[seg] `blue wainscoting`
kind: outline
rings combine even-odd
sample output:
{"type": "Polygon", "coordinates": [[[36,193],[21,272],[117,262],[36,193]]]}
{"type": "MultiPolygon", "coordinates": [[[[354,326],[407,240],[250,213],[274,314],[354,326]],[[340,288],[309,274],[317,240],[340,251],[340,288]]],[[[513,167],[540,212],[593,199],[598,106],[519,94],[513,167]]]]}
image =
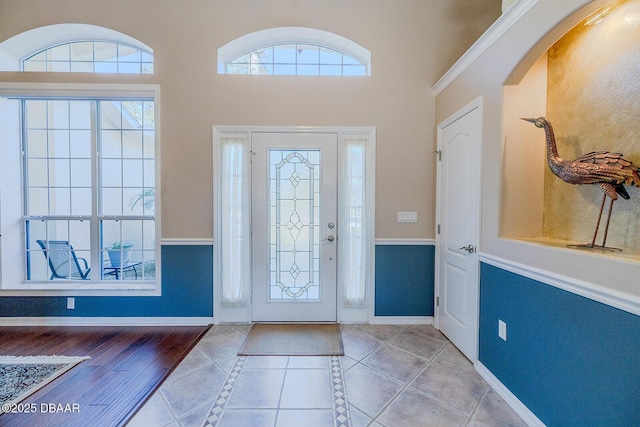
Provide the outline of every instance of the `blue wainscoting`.
{"type": "Polygon", "coordinates": [[[59,316],[96,317],[213,317],[213,247],[209,245],[168,245],[162,247],[162,295],[149,297],[140,296],[134,297],[97,297],[81,296],[75,297],[76,308],[72,310],[66,309],[66,297],[0,297],[0,316],[9,317],[36,317],[59,316]]]}
{"type": "Polygon", "coordinates": [[[612,307],[504,270],[488,264],[481,264],[479,361],[547,426],[640,426],[640,317],[612,307]],[[507,323],[507,342],[498,337],[498,318],[507,323]]]}
{"type": "Polygon", "coordinates": [[[434,281],[435,249],[434,245],[376,245],[375,300],[375,316],[434,316],[434,281]]]}

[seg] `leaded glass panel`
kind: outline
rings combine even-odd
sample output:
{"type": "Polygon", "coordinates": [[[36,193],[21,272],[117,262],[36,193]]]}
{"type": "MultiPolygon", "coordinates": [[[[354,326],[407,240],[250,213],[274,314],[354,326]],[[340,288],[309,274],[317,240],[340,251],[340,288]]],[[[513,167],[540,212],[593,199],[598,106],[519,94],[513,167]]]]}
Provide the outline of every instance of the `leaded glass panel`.
{"type": "Polygon", "coordinates": [[[320,236],[319,218],[320,198],[320,150],[280,150],[274,149],[269,151],[269,246],[270,267],[269,300],[320,300],[319,276],[320,236]]]}

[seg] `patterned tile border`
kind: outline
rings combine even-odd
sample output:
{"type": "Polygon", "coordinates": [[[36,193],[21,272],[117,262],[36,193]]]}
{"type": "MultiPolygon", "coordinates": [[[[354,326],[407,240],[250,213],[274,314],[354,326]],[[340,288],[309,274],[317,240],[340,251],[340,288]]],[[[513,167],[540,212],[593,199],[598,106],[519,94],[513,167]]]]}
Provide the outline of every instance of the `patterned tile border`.
{"type": "MultiPolygon", "coordinates": [[[[351,427],[350,413],[343,374],[342,364],[339,356],[331,356],[329,365],[331,377],[331,389],[333,404],[333,409],[334,427],[351,427]]],[[[249,356],[239,356],[236,360],[231,370],[227,376],[204,422],[203,427],[217,427],[222,417],[227,404],[233,392],[236,383],[249,356]]]]}
{"type": "Polygon", "coordinates": [[[351,424],[349,407],[347,397],[341,361],[339,356],[331,356],[330,365],[333,401],[334,427],[350,427],[351,424]]]}
{"type": "Polygon", "coordinates": [[[243,367],[247,360],[247,356],[239,356],[236,360],[234,365],[225,380],[216,398],[210,411],[205,420],[203,427],[216,427],[218,424],[223,414],[225,408],[233,391],[235,385],[241,373],[243,367]]]}

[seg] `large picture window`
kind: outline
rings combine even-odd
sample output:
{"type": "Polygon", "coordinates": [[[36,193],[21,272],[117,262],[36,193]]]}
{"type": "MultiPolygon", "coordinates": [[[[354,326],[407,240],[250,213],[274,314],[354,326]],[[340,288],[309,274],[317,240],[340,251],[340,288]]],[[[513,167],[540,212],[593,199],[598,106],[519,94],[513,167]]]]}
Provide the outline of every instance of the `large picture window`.
{"type": "Polygon", "coordinates": [[[156,281],[155,175],[156,163],[154,99],[22,99],[23,201],[25,245],[26,249],[25,268],[27,282],[60,281],[156,281]]]}

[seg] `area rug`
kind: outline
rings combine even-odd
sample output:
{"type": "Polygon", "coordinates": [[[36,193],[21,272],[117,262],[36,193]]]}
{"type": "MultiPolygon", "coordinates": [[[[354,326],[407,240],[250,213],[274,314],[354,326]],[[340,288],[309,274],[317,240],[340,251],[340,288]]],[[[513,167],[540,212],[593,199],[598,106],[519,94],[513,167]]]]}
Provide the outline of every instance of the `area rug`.
{"type": "Polygon", "coordinates": [[[14,406],[25,398],[68,371],[82,361],[89,359],[89,357],[55,356],[0,356],[0,414],[11,411],[14,406]]]}
{"type": "Polygon", "coordinates": [[[253,325],[243,346],[238,355],[245,356],[285,355],[304,356],[342,356],[344,352],[339,324],[264,324],[258,323],[253,325]]]}

